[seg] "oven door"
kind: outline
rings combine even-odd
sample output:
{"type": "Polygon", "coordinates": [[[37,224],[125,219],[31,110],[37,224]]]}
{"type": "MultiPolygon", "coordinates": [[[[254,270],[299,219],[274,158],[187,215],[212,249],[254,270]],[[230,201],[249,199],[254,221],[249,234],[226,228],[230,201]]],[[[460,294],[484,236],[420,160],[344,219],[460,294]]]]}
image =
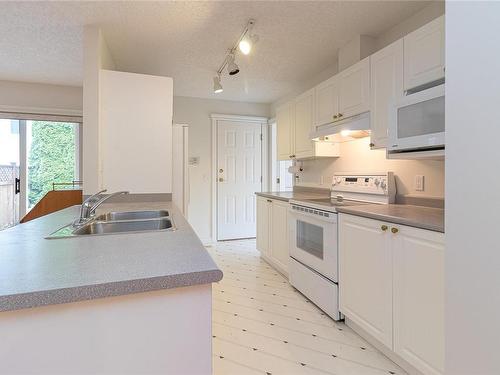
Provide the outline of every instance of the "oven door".
{"type": "Polygon", "coordinates": [[[444,85],[440,85],[417,93],[411,94],[405,97],[394,106],[390,114],[388,133],[389,142],[388,147],[388,151],[390,152],[444,148],[445,142],[445,92],[444,85]]]}
{"type": "Polygon", "coordinates": [[[337,214],[294,205],[290,207],[290,256],[297,261],[310,268],[327,278],[336,283],[338,282],[338,259],[337,236],[337,214]]]}

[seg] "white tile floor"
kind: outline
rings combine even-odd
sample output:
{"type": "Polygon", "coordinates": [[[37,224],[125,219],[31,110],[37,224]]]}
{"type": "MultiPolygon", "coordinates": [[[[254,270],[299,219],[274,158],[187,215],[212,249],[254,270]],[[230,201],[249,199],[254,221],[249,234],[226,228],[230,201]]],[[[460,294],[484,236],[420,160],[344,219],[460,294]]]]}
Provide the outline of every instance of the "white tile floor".
{"type": "Polygon", "coordinates": [[[259,253],[255,247],[255,240],[244,240],[240,241],[221,242],[208,250],[224,273],[224,278],[213,286],[213,335],[214,375],[265,374],[320,374],[357,375],[406,374],[404,371],[380,353],[343,323],[337,323],[328,317],[305,297],[288,284],[286,279],[260,258],[259,253]]]}

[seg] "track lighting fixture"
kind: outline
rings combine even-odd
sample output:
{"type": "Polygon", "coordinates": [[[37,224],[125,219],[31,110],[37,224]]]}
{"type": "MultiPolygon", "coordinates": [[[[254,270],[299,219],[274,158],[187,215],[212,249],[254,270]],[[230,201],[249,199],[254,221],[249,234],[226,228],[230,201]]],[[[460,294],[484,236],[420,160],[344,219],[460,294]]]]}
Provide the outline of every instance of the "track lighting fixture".
{"type": "Polygon", "coordinates": [[[226,67],[228,74],[232,76],[237,74],[240,70],[235,61],[236,53],[239,49],[244,55],[248,55],[251,51],[253,46],[259,39],[257,35],[252,32],[256,20],[250,19],[234,46],[227,52],[223,62],[217,71],[217,76],[213,77],[214,85],[213,89],[215,94],[223,91],[221,80],[221,75],[226,67]]]}
{"type": "Polygon", "coordinates": [[[240,71],[238,66],[235,62],[235,57],[233,53],[232,53],[228,55],[227,70],[229,75],[235,75],[240,71]]]}
{"type": "Polygon", "coordinates": [[[253,46],[258,41],[259,37],[255,34],[252,33],[252,30],[255,23],[255,20],[252,19],[248,21],[247,27],[245,31],[240,38],[240,40],[238,44],[239,49],[244,55],[248,55],[250,53],[253,46]]]}
{"type": "Polygon", "coordinates": [[[221,84],[220,75],[219,73],[217,76],[213,77],[213,89],[214,93],[219,93],[223,92],[223,88],[221,84]]]}

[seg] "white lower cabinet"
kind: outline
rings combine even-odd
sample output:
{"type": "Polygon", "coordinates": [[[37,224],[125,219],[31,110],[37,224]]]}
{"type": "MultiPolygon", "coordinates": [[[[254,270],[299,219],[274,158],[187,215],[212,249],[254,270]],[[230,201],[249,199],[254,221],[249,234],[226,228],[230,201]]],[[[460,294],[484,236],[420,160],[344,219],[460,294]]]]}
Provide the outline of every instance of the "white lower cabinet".
{"type": "Polygon", "coordinates": [[[353,322],[423,374],[439,375],[444,373],[444,234],[436,232],[345,214],[339,214],[339,296],[341,312],[353,322]]]}
{"type": "Polygon", "coordinates": [[[288,202],[275,200],[259,196],[257,198],[257,248],[261,253],[262,257],[279,271],[288,276],[289,249],[288,246],[289,237],[288,218],[288,202]]]}
{"type": "Polygon", "coordinates": [[[425,374],[431,374],[436,375],[444,373],[444,235],[440,233],[398,225],[399,232],[395,235],[393,240],[394,272],[394,351],[404,359],[425,374]]]}
{"type": "Polygon", "coordinates": [[[389,244],[389,234],[381,229],[382,223],[377,221],[354,216],[340,215],[339,238],[339,270],[340,310],[368,333],[387,346],[392,348],[392,256],[389,244]]]}
{"type": "Polygon", "coordinates": [[[262,197],[257,197],[256,210],[257,214],[256,229],[256,246],[259,251],[264,254],[269,255],[270,253],[270,238],[271,206],[272,201],[262,197]]]}

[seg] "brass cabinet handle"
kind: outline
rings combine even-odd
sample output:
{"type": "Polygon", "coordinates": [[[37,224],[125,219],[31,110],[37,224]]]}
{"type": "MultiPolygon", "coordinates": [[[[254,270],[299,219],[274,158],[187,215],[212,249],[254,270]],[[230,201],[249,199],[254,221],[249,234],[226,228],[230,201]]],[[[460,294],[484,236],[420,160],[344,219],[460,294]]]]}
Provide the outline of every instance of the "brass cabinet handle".
{"type": "Polygon", "coordinates": [[[217,181],[222,182],[225,180],[223,178],[218,178],[220,179],[217,181]]]}
{"type": "Polygon", "coordinates": [[[339,113],[338,116],[339,118],[343,116],[343,114],[339,113]]]}
{"type": "Polygon", "coordinates": [[[337,119],[339,117],[337,115],[333,115],[333,119],[337,119]]]}
{"type": "Polygon", "coordinates": [[[392,227],[391,230],[392,233],[395,234],[399,232],[399,229],[394,227],[392,227]]]}
{"type": "Polygon", "coordinates": [[[381,228],[382,231],[387,231],[388,230],[388,226],[386,225],[382,225],[381,228]]]}
{"type": "Polygon", "coordinates": [[[268,199],[267,198],[267,202],[272,203],[272,200],[268,199]]]}
{"type": "Polygon", "coordinates": [[[373,142],[369,144],[370,147],[374,147],[375,145],[373,142]]]}
{"type": "Polygon", "coordinates": [[[219,173],[223,173],[223,169],[221,167],[219,170],[219,173]]]}

